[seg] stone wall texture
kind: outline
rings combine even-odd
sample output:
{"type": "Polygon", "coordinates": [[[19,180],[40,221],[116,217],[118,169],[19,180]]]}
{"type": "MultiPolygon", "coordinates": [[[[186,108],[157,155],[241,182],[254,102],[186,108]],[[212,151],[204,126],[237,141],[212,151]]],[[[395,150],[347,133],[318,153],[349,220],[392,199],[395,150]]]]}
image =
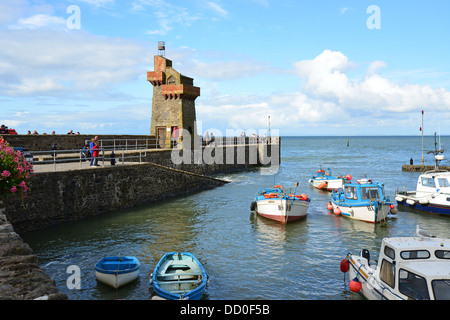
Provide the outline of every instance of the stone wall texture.
{"type": "Polygon", "coordinates": [[[8,219],[19,233],[45,228],[61,223],[73,221],[137,206],[147,205],[166,198],[190,194],[220,186],[227,182],[206,176],[149,163],[128,165],[61,172],[37,173],[31,179],[31,187],[23,206],[20,198],[10,199],[6,201],[8,219]]]}
{"type": "Polygon", "coordinates": [[[0,300],[29,300],[33,299],[52,300],[63,300],[67,299],[67,295],[58,291],[55,286],[55,282],[38,266],[38,257],[32,253],[32,249],[21,238],[16,232],[4,213],[5,208],[0,208],[0,300]]]}

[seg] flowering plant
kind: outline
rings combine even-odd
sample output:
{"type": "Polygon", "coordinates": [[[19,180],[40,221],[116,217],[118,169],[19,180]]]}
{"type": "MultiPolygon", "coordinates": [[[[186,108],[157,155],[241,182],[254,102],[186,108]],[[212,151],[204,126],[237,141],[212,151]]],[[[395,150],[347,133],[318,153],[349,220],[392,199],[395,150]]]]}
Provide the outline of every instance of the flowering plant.
{"type": "Polygon", "coordinates": [[[25,160],[24,155],[19,151],[14,150],[1,136],[0,138],[0,199],[4,199],[12,195],[21,194],[22,198],[26,197],[29,186],[29,178],[33,171],[33,165],[25,160]]]}

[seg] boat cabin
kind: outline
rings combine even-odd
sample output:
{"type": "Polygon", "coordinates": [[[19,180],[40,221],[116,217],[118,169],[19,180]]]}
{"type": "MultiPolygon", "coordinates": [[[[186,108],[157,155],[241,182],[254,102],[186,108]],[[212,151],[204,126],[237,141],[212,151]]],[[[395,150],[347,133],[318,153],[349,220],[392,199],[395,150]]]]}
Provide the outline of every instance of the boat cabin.
{"type": "Polygon", "coordinates": [[[366,202],[378,200],[384,198],[384,185],[380,183],[372,183],[368,181],[366,183],[362,182],[363,183],[350,184],[344,185],[343,189],[340,188],[338,191],[340,201],[352,202],[352,200],[360,202],[366,202]]]}
{"type": "Polygon", "coordinates": [[[436,299],[437,300],[450,300],[450,248],[448,240],[433,238],[425,238],[418,237],[412,238],[384,238],[382,244],[378,264],[379,278],[388,289],[397,295],[405,299],[424,300],[436,299]]]}
{"type": "Polygon", "coordinates": [[[429,171],[419,176],[417,184],[416,193],[417,196],[421,196],[426,195],[437,192],[450,193],[450,172],[446,171],[429,171]]]}

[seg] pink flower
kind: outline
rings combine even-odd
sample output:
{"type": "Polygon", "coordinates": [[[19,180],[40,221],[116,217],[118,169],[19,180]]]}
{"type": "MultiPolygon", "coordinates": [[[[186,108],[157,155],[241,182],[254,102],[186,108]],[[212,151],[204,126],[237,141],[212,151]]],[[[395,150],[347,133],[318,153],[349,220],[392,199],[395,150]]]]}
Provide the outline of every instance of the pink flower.
{"type": "Polygon", "coordinates": [[[17,187],[15,186],[14,185],[11,189],[11,192],[14,193],[17,191],[17,187]]]}
{"type": "Polygon", "coordinates": [[[26,186],[26,182],[25,181],[21,181],[19,185],[20,187],[25,188],[26,186]]]}
{"type": "Polygon", "coordinates": [[[1,175],[4,177],[9,177],[11,174],[9,171],[5,170],[4,170],[1,175]]]}

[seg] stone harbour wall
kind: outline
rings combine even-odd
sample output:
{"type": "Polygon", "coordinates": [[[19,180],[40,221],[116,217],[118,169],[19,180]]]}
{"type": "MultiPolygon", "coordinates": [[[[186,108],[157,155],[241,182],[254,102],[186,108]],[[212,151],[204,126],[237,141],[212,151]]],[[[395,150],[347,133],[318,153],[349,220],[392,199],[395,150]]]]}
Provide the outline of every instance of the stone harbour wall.
{"type": "MultiPolygon", "coordinates": [[[[402,171],[415,172],[423,172],[428,171],[435,170],[435,166],[433,165],[423,165],[425,166],[419,165],[402,165],[402,171]]],[[[448,166],[439,166],[440,171],[441,170],[445,170],[450,171],[450,167],[448,166]]]]}
{"type": "Polygon", "coordinates": [[[8,220],[13,224],[15,229],[20,233],[46,228],[60,223],[73,221],[137,206],[147,205],[163,199],[190,194],[220,186],[227,182],[210,177],[150,163],[141,164],[125,165],[59,172],[37,173],[30,180],[30,189],[23,206],[19,197],[5,201],[8,220]]]}

